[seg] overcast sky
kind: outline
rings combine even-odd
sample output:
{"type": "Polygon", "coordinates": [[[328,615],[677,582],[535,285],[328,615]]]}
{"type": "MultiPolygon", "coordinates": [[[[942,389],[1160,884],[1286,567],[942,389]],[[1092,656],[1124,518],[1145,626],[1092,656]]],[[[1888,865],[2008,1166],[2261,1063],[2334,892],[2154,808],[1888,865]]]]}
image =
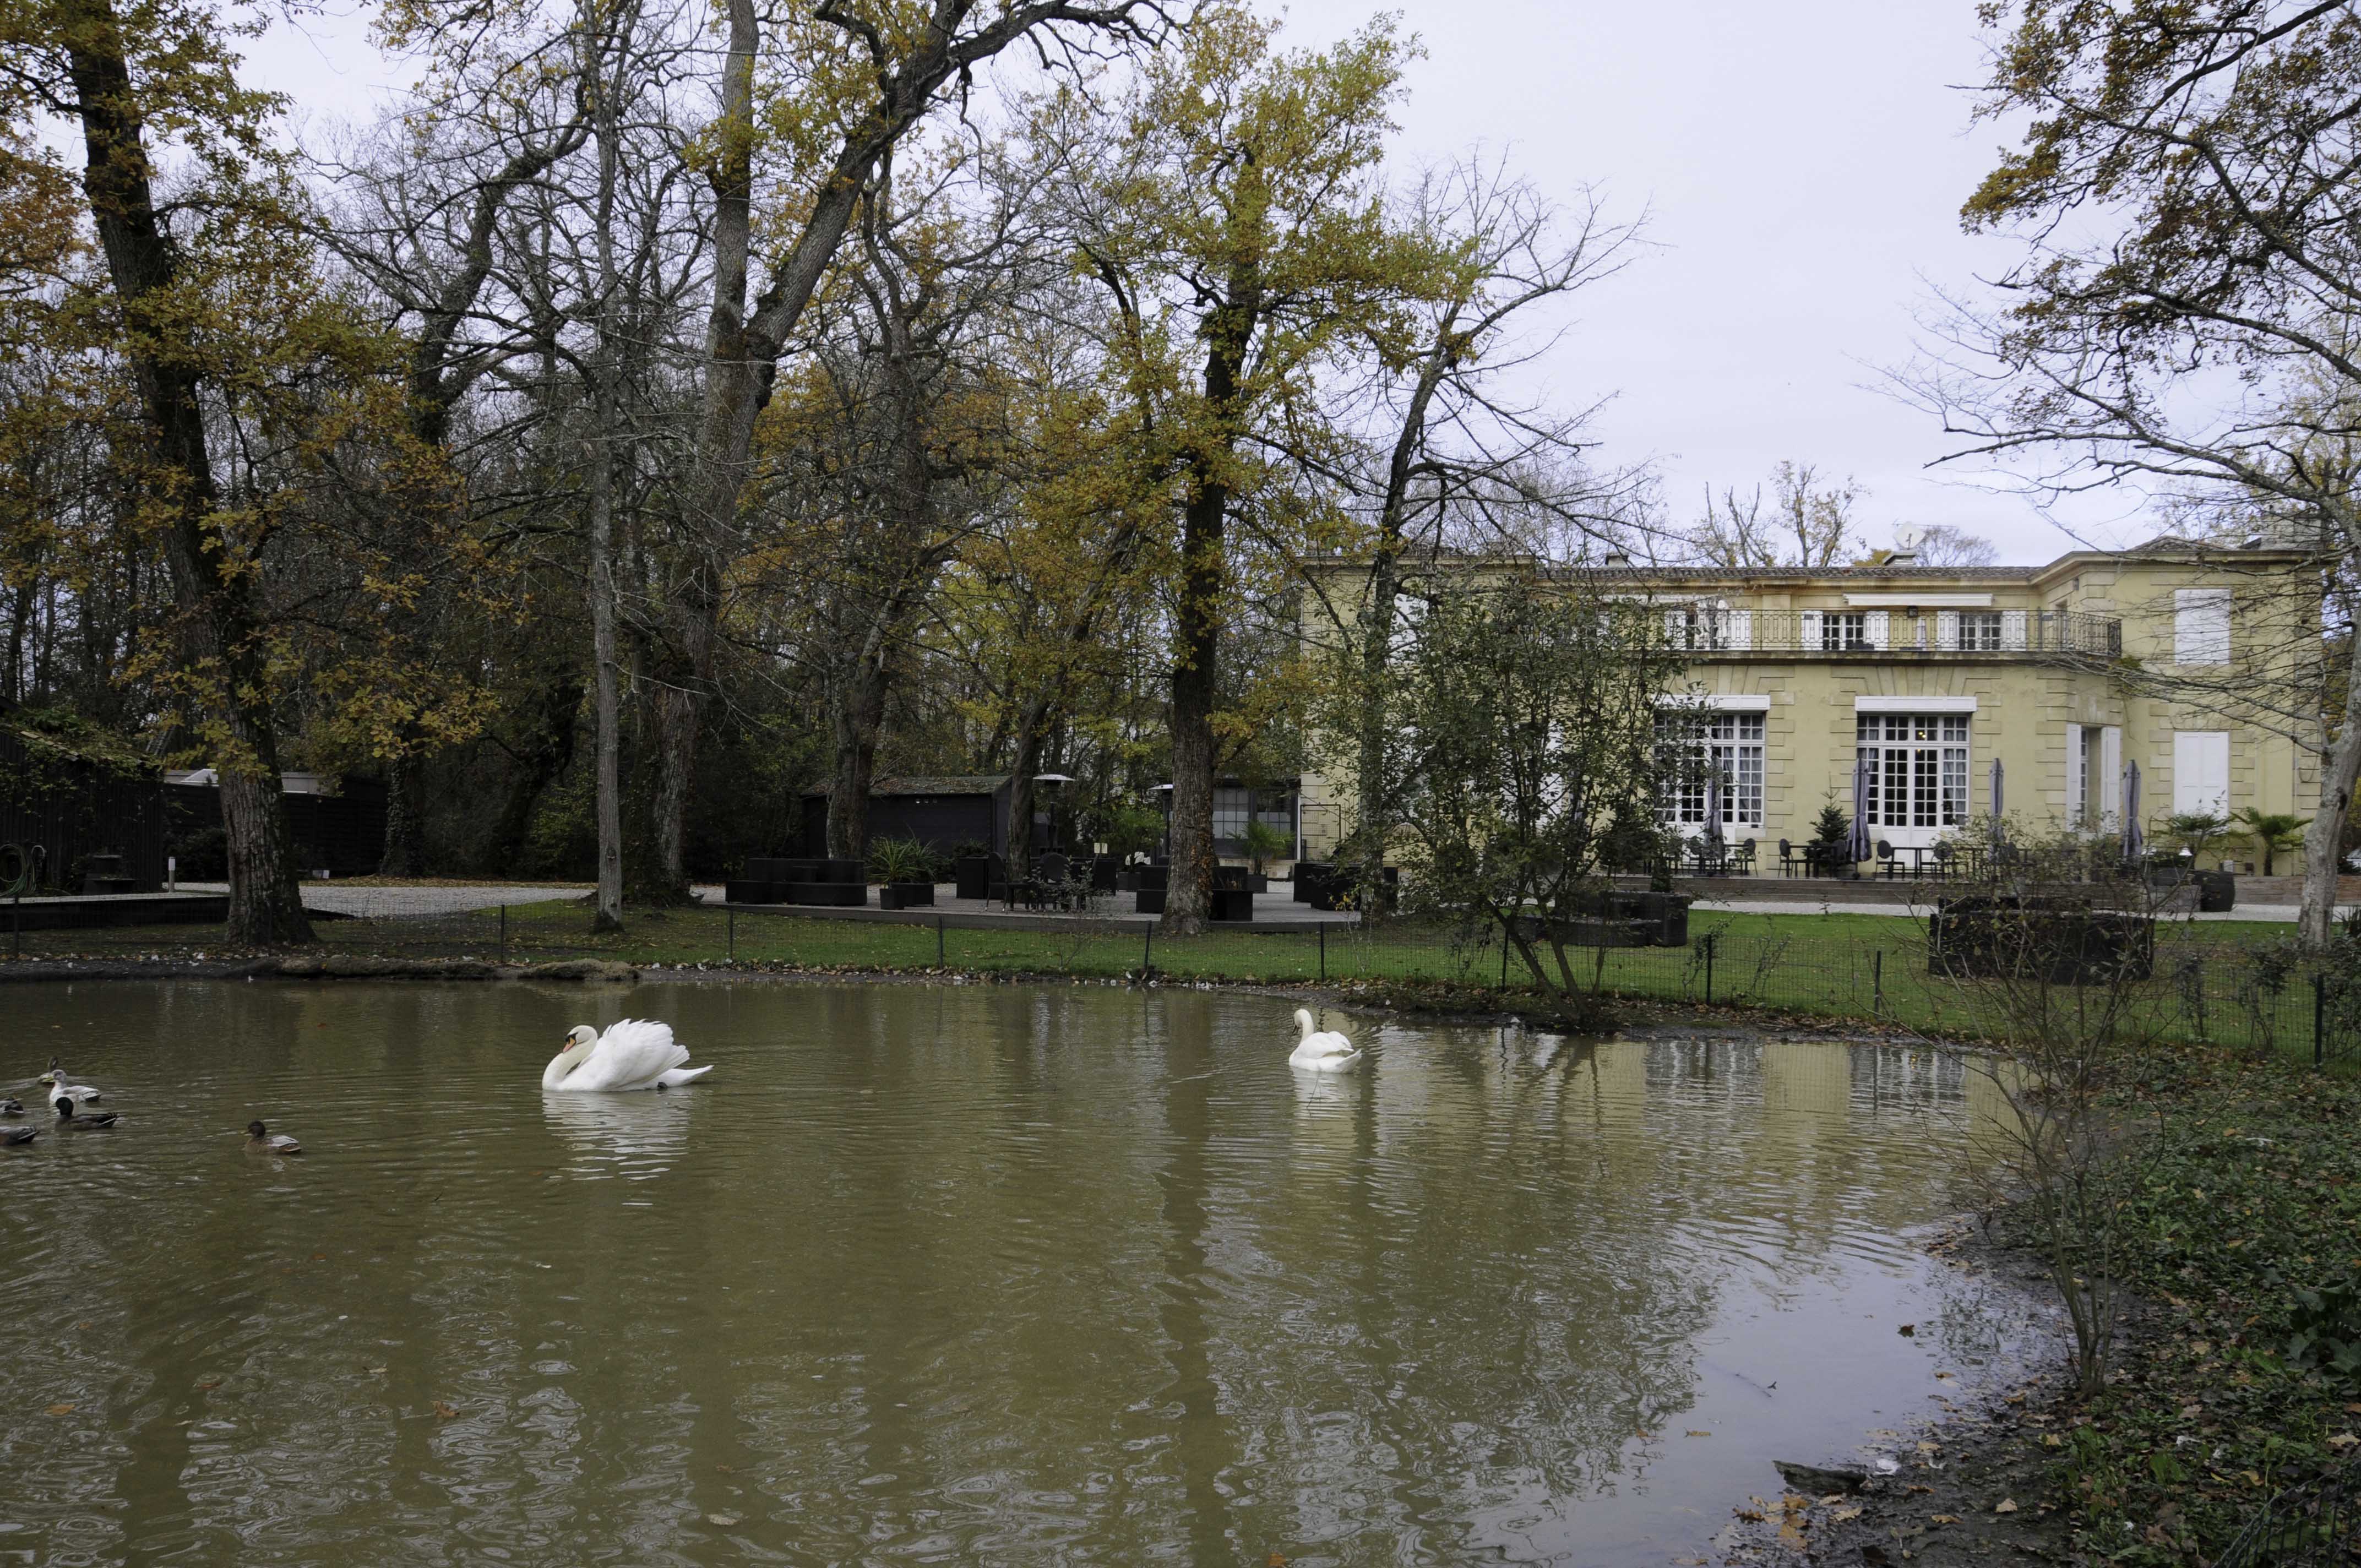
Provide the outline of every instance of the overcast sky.
{"type": "MultiPolygon", "coordinates": [[[[1654,461],[1676,521],[1695,516],[1707,485],[1752,487],[1784,457],[1858,478],[1871,492],[1861,512],[1870,543],[1884,544],[1899,522],[1949,522],[1994,541],[2008,562],[2043,562],[2074,544],[2023,499],[1926,466],[1950,449],[1934,422],[1875,388],[1879,370],[1909,358],[1916,322],[1935,290],[1969,291],[2011,258],[2007,241],[1962,236],[1956,212],[2002,143],[1998,127],[1968,123],[1985,43],[1970,0],[1803,0],[1775,8],[1752,0],[1688,0],[1646,6],[1597,0],[1404,0],[1397,8],[1428,51],[1411,70],[1400,149],[1406,161],[1450,158],[1481,143],[1554,197],[1600,186],[1611,217],[1647,214],[1651,251],[1585,299],[1547,373],[1569,402],[1613,395],[1598,426],[1607,462],[1654,461]]],[[[347,16],[259,41],[249,59],[257,83],[290,93],[311,115],[360,115],[391,76],[347,16]]],[[[1290,41],[1325,44],[1365,22],[1376,8],[1361,0],[1295,0],[1289,12],[1290,41]]],[[[2130,498],[2081,510],[2075,528],[2100,544],[2131,544],[2154,532],[2130,498]]]]}

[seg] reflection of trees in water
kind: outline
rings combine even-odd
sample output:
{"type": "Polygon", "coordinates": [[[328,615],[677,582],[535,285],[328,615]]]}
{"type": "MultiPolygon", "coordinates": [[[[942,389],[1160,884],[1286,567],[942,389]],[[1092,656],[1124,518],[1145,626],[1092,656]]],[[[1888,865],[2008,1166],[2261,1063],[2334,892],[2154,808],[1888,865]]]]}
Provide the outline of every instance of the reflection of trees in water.
{"type": "MultiPolygon", "coordinates": [[[[1730,1042],[1587,1045],[1543,1035],[1365,1029],[1370,1069],[1333,1080],[1290,1074],[1284,1005],[1233,995],[1074,987],[799,987],[634,999],[731,1046],[721,1078],[684,1096],[541,1095],[542,1038],[590,1006],[481,988],[483,1005],[421,989],[363,1025],[260,1001],[228,1059],[303,1071],[301,1029],[343,1040],[384,1167],[363,1179],[361,1135],[323,1136],[313,1168],[284,1173],[335,1207],[336,1272],[277,1294],[241,1252],[313,1250],[325,1212],[213,1202],[158,1239],[151,1267],[130,1256],[46,1286],[34,1317],[60,1334],[85,1316],[111,1325],[159,1271],[192,1298],[120,1327],[137,1353],[101,1379],[137,1389],[143,1410],[70,1494],[127,1498],[159,1522],[142,1544],[261,1525],[301,1496],[335,1499],[341,1530],[501,1543],[539,1560],[622,1542],[635,1561],[677,1554],[683,1506],[745,1514],[755,1541],[834,1560],[934,1543],[952,1555],[1247,1558],[1304,1540],[1382,1540],[1400,1557],[1463,1559],[1499,1543],[1515,1519],[1632,1486],[1651,1461],[1633,1432],[1677,1433],[1700,1388],[1695,1343],[1722,1307],[1732,1236],[1773,1240],[1773,1267],[1811,1269],[1846,1228],[1924,1216],[1945,1165],[1921,1130],[1949,1127],[1977,1087],[1939,1061],[1730,1042]],[[500,1137],[471,1135],[412,1075],[456,1062],[501,1116],[500,1137]],[[269,1419],[215,1441],[180,1428],[192,1376],[220,1373],[217,1410],[269,1419]],[[566,1179],[662,1170],[656,1183],[566,1179]]],[[[236,1041],[236,1017],[183,1015],[192,1038],[236,1041]]]]}

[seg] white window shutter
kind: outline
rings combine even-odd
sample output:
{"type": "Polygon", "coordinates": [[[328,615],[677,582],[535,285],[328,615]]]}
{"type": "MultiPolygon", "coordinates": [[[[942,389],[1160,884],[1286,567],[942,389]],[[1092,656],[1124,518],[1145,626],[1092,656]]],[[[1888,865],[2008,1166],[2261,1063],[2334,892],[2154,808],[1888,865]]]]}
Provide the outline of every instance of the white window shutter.
{"type": "Polygon", "coordinates": [[[2087,807],[2085,788],[2083,726],[2070,723],[2065,726],[2066,821],[2070,828],[2078,828],[2084,823],[2087,807]]]}
{"type": "Polygon", "coordinates": [[[1684,609],[1672,609],[1664,612],[1665,632],[1669,645],[1675,649],[1686,649],[1689,644],[1687,623],[1687,612],[1684,609]]]}
{"type": "Polygon", "coordinates": [[[2022,651],[2026,647],[2026,613],[2022,610],[2006,610],[2002,613],[2002,643],[2004,650],[2022,651]]]}
{"type": "Polygon", "coordinates": [[[1748,651],[1752,649],[1752,611],[1745,609],[1731,609],[1725,614],[1729,647],[1735,651],[1748,651]]]}
{"type": "Polygon", "coordinates": [[[2224,587],[2175,590],[2175,662],[2183,664],[2224,664],[2230,662],[2230,630],[2231,590],[2224,587]]]}
{"type": "Polygon", "coordinates": [[[1883,610],[1872,610],[1865,616],[1865,635],[1869,646],[1875,649],[1883,649],[1890,646],[1890,612],[1883,610]]]}
{"type": "Polygon", "coordinates": [[[1806,651],[1816,651],[1819,649],[1822,638],[1821,612],[1814,610],[1799,611],[1799,641],[1806,651]]]}
{"type": "Polygon", "coordinates": [[[1960,645],[1960,616],[1957,610],[1940,610],[1937,616],[1937,631],[1938,648],[1945,650],[1957,650],[1960,645]]]}

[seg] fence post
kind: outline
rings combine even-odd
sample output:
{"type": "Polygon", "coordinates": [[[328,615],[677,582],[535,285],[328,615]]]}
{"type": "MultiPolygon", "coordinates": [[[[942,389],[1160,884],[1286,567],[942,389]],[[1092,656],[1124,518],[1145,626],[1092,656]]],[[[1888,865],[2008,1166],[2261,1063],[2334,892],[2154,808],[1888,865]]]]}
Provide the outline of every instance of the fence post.
{"type": "Polygon", "coordinates": [[[2324,973],[2315,972],[2312,979],[2314,996],[2314,1064],[2317,1069],[2324,1064],[2324,973]]]}
{"type": "Polygon", "coordinates": [[[505,962],[508,952],[508,905],[503,902],[499,907],[499,952],[500,961],[505,962]]]}
{"type": "Polygon", "coordinates": [[[1883,948],[1873,951],[1873,980],[1872,1017],[1883,1017],[1883,948]]]}
{"type": "Polygon", "coordinates": [[[21,904],[23,888],[20,881],[12,894],[12,933],[11,959],[21,959],[21,904]]]}
{"type": "Polygon", "coordinates": [[[1510,946],[1510,928],[1504,922],[1500,933],[1502,948],[1500,977],[1499,989],[1505,992],[1509,968],[1510,946]]]}
{"type": "Polygon", "coordinates": [[[735,905],[726,905],[727,945],[727,955],[729,961],[735,963],[735,905]]]}
{"type": "Polygon", "coordinates": [[[1326,922],[1318,922],[1317,927],[1319,955],[1319,978],[1321,982],[1324,983],[1326,977],[1325,950],[1325,937],[1326,922]]]}
{"type": "Polygon", "coordinates": [[[947,963],[945,954],[945,927],[944,916],[939,912],[937,919],[938,954],[938,970],[947,970],[947,963]]]}
{"type": "Polygon", "coordinates": [[[1153,973],[1152,958],[1152,944],[1155,920],[1150,917],[1144,928],[1143,960],[1141,970],[1141,977],[1144,981],[1151,978],[1153,973]]]}
{"type": "Polygon", "coordinates": [[[1704,962],[1705,1001],[1709,1006],[1713,1000],[1713,979],[1714,962],[1718,942],[1718,933],[1708,933],[1704,939],[1704,962]]]}

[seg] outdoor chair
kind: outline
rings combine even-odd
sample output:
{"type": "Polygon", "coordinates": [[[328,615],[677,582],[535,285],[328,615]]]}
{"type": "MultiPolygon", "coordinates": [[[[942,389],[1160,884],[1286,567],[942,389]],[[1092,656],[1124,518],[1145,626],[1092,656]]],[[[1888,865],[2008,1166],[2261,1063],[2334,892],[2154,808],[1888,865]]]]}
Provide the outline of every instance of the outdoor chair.
{"type": "Polygon", "coordinates": [[[1780,868],[1784,877],[1794,877],[1800,866],[1808,875],[1810,867],[1808,853],[1802,860],[1797,857],[1789,840],[1783,839],[1779,840],[1780,868]]]}
{"type": "Polygon", "coordinates": [[[1940,880],[1949,880],[1955,873],[1955,860],[1958,854],[1949,843],[1938,843],[1933,850],[1935,875],[1940,880]]]}
{"type": "Polygon", "coordinates": [[[1895,853],[1889,840],[1878,839],[1874,847],[1875,854],[1879,868],[1885,879],[1892,880],[1898,874],[1895,853]]]}
{"type": "Polygon", "coordinates": [[[1735,854],[1734,868],[1740,874],[1752,875],[1755,870],[1757,841],[1752,838],[1742,841],[1735,854]]]}

